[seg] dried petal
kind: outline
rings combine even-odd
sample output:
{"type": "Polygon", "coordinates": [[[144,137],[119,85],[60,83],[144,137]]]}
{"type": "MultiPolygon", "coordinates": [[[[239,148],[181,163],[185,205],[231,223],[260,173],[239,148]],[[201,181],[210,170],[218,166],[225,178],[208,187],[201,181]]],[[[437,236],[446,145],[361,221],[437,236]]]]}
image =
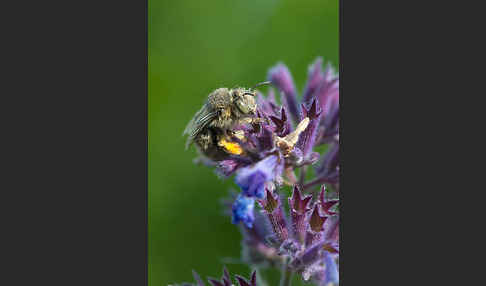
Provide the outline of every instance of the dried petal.
{"type": "Polygon", "coordinates": [[[280,137],[276,136],[274,137],[275,141],[275,145],[279,148],[286,158],[287,157],[289,156],[292,150],[298,141],[300,135],[307,127],[310,121],[308,117],[306,117],[298,124],[295,130],[284,137],[280,137]]]}
{"type": "Polygon", "coordinates": [[[321,232],[323,229],[324,222],[326,221],[327,217],[323,216],[320,215],[318,209],[318,204],[314,204],[314,209],[310,218],[309,225],[310,225],[310,229],[315,232],[321,232]]]}
{"type": "Polygon", "coordinates": [[[267,188],[266,189],[266,200],[262,201],[260,201],[262,205],[263,208],[269,213],[271,213],[279,206],[278,197],[274,197],[271,191],[267,188]]]}

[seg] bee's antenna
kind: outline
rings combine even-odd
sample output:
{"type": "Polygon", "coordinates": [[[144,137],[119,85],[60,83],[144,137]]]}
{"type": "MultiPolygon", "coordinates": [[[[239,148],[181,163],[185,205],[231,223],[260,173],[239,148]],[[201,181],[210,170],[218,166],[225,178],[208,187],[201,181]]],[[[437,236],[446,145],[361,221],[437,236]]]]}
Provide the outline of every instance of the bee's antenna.
{"type": "MultiPolygon", "coordinates": [[[[255,85],[254,87],[250,88],[251,90],[255,89],[255,88],[260,86],[265,85],[271,84],[271,81],[264,81],[266,82],[262,82],[255,85]]],[[[242,94],[244,95],[246,94],[254,96],[257,94],[253,92],[246,92],[244,93],[242,94]]]]}
{"type": "Polygon", "coordinates": [[[252,89],[256,89],[255,88],[260,86],[272,84],[272,82],[270,81],[264,81],[266,82],[262,82],[257,84],[253,87],[252,88],[252,89]]]}

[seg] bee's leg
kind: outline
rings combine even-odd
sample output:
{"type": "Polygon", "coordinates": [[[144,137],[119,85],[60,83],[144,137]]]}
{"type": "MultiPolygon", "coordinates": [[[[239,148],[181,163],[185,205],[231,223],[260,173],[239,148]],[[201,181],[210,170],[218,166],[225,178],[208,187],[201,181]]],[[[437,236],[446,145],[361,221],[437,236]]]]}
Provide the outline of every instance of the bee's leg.
{"type": "Polygon", "coordinates": [[[263,123],[269,124],[268,120],[265,118],[251,117],[247,117],[249,118],[244,118],[239,121],[241,125],[241,123],[243,123],[251,125],[253,128],[253,129],[252,133],[256,133],[260,132],[263,123]]]}
{"type": "Polygon", "coordinates": [[[209,149],[213,144],[213,137],[209,129],[206,129],[206,130],[200,133],[197,139],[197,142],[200,147],[205,151],[209,149]]]}
{"type": "MultiPolygon", "coordinates": [[[[245,139],[244,131],[242,130],[236,130],[228,129],[223,132],[224,135],[223,135],[219,138],[223,138],[227,140],[230,140],[235,138],[242,141],[246,141],[245,139]]],[[[219,139],[218,140],[219,142],[219,139]]]]}
{"type": "Polygon", "coordinates": [[[247,118],[240,119],[239,122],[241,124],[259,124],[264,122],[266,121],[262,118],[254,117],[245,117],[247,118]]]}
{"type": "Polygon", "coordinates": [[[242,141],[246,141],[245,134],[244,136],[244,131],[242,130],[236,130],[234,131],[233,132],[233,136],[242,141]]]}

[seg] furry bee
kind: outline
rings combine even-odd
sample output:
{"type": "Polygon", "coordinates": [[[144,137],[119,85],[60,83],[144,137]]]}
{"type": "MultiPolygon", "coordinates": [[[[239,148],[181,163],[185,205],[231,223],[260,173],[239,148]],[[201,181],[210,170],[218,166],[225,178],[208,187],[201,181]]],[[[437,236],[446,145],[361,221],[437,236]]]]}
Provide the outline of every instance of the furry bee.
{"type": "Polygon", "coordinates": [[[207,99],[200,110],[194,116],[185,129],[183,135],[188,135],[186,150],[193,142],[203,154],[214,161],[222,161],[230,155],[241,155],[243,151],[239,144],[230,140],[232,136],[242,139],[243,137],[241,133],[235,132],[232,129],[235,125],[248,123],[255,124],[260,122],[260,119],[255,117],[257,108],[255,96],[256,94],[255,87],[267,84],[271,82],[262,82],[250,89],[238,88],[233,89],[223,88],[219,88],[210,93],[207,99]]]}

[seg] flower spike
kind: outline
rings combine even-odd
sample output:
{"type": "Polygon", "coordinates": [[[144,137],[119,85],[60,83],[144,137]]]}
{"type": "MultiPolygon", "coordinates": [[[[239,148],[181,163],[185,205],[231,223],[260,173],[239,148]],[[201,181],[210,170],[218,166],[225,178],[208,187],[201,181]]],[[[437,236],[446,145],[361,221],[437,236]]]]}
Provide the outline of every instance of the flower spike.
{"type": "Polygon", "coordinates": [[[313,64],[309,67],[308,76],[308,80],[305,88],[303,92],[303,103],[309,103],[314,96],[315,98],[315,93],[324,82],[325,76],[322,70],[322,65],[323,61],[322,57],[318,57],[313,64]]]}
{"type": "Polygon", "coordinates": [[[317,98],[314,98],[308,110],[303,104],[302,108],[303,112],[302,117],[305,118],[309,118],[309,123],[307,127],[304,131],[300,136],[296,146],[302,150],[305,159],[307,159],[312,151],[316,139],[318,128],[321,118],[320,116],[322,112],[318,106],[317,98]]]}
{"type": "Polygon", "coordinates": [[[313,196],[309,195],[302,197],[301,191],[296,184],[293,189],[292,197],[288,199],[291,216],[292,224],[294,232],[298,240],[302,243],[304,242],[307,228],[307,224],[306,220],[307,214],[310,209],[309,203],[313,196]]]}
{"type": "Polygon", "coordinates": [[[266,192],[266,199],[258,201],[263,208],[263,212],[266,214],[275,234],[278,240],[277,243],[280,244],[284,241],[289,237],[289,232],[288,232],[286,220],[284,216],[283,209],[281,205],[280,200],[277,194],[274,196],[271,191],[267,187],[266,192]]]}
{"type": "MultiPolygon", "coordinates": [[[[241,261],[249,265],[274,266],[280,268],[286,274],[300,274],[301,278],[318,286],[337,286],[339,282],[339,237],[340,233],[339,188],[340,163],[339,147],[339,76],[329,63],[323,67],[323,59],[319,57],[309,66],[307,81],[300,97],[297,91],[289,69],[280,62],[267,72],[267,80],[273,84],[265,94],[253,88],[243,90],[257,104],[251,104],[252,110],[243,117],[233,122],[214,122],[206,126],[214,136],[205,137],[211,148],[222,148],[224,156],[212,159],[201,155],[199,162],[214,169],[223,180],[234,174],[234,182],[240,187],[240,193],[233,193],[230,198],[223,201],[226,215],[230,215],[242,235],[241,261]],[[281,196],[286,193],[286,186],[292,187],[290,196],[285,195],[288,209],[283,205],[281,196]],[[320,193],[314,193],[319,186],[320,193]],[[258,211],[254,211],[256,201],[258,211]],[[324,144],[323,148],[314,148],[324,144]]],[[[237,275],[231,276],[225,266],[221,279],[207,278],[211,286],[257,286],[256,272],[252,271],[250,279],[237,275]]],[[[199,276],[194,272],[195,284],[180,284],[184,286],[205,286],[199,276]]],[[[245,102],[234,102],[241,112],[245,106],[245,102]]],[[[228,116],[226,111],[219,116],[228,116]]]]}
{"type": "Polygon", "coordinates": [[[284,64],[280,63],[274,67],[270,69],[267,77],[283,94],[283,98],[284,103],[288,109],[295,123],[299,120],[299,115],[300,113],[299,106],[297,103],[297,98],[295,86],[290,72],[284,64]]]}

